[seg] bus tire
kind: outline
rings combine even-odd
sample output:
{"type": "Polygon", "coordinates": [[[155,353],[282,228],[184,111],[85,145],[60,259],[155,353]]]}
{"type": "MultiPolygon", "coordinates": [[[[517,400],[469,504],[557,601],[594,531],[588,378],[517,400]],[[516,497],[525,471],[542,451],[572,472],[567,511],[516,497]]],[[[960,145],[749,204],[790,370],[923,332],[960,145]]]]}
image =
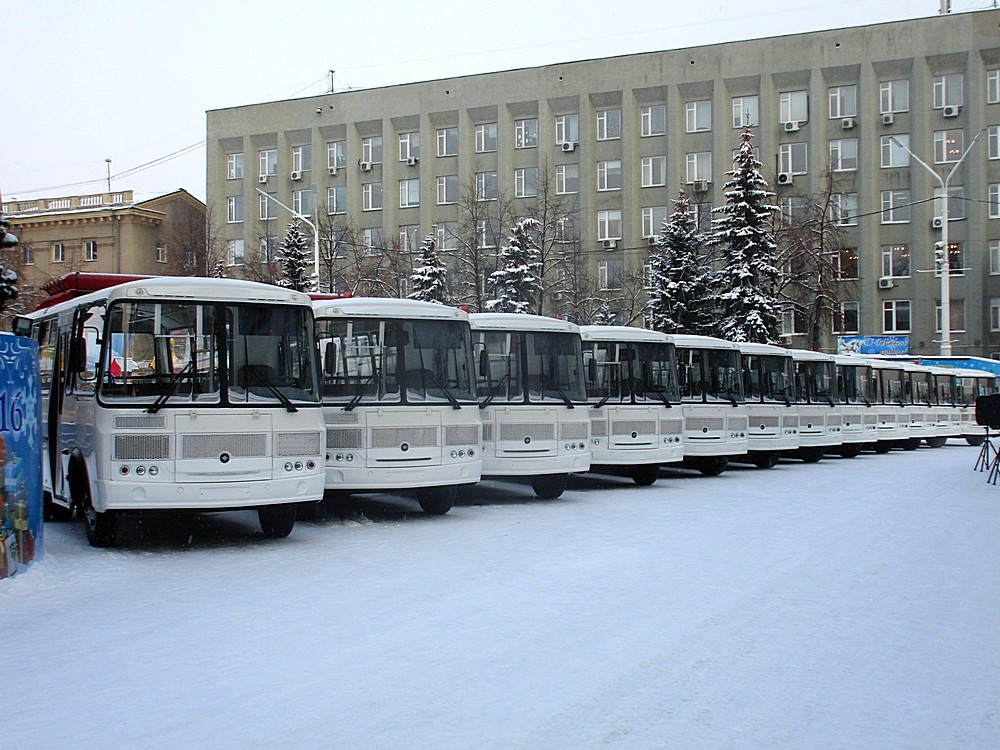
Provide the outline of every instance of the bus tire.
{"type": "Polygon", "coordinates": [[[901,448],[906,451],[911,451],[915,450],[920,447],[921,439],[919,438],[910,438],[902,442],[901,448]]]}
{"type": "Polygon", "coordinates": [[[939,448],[944,446],[947,441],[947,437],[941,436],[931,437],[925,438],[927,445],[932,448],[939,448]]]}
{"type": "Polygon", "coordinates": [[[635,484],[639,486],[649,486],[655,483],[659,476],[660,468],[660,464],[643,464],[630,467],[629,473],[635,484]]]}
{"type": "Polygon", "coordinates": [[[450,486],[423,488],[417,491],[417,499],[423,512],[429,515],[442,515],[449,512],[457,499],[457,486],[451,484],[450,486]]]}
{"type": "Polygon", "coordinates": [[[117,541],[119,521],[119,511],[111,510],[99,513],[93,506],[88,483],[84,488],[83,497],[80,506],[88,540],[91,546],[98,548],[113,547],[117,541]]]}
{"type": "Polygon", "coordinates": [[[813,464],[818,463],[822,459],[825,452],[822,448],[813,447],[809,448],[799,448],[798,453],[799,458],[802,459],[802,463],[809,464],[813,464]]]}
{"type": "Polygon", "coordinates": [[[531,480],[531,485],[537,497],[544,499],[554,499],[560,497],[563,493],[567,485],[568,478],[567,474],[534,475],[531,480]]]}
{"type": "Polygon", "coordinates": [[[728,464],[728,458],[724,456],[715,456],[698,459],[697,468],[700,473],[705,476],[719,476],[724,472],[728,464]]]}
{"type": "Polygon", "coordinates": [[[770,469],[777,465],[779,461],[779,454],[773,451],[764,451],[756,453],[752,456],[752,463],[759,469],[770,469]]]}
{"type": "Polygon", "coordinates": [[[965,436],[965,439],[968,445],[977,447],[982,445],[985,441],[985,435],[978,435],[974,436],[965,436]]]}
{"type": "Polygon", "coordinates": [[[884,454],[888,453],[892,450],[893,446],[892,441],[879,440],[875,445],[874,450],[875,454],[884,454]]]}
{"type": "Polygon", "coordinates": [[[861,453],[862,444],[854,443],[850,443],[848,444],[844,444],[840,447],[839,452],[840,456],[844,458],[853,458],[857,456],[861,453]]]}
{"type": "Polygon", "coordinates": [[[258,507],[258,519],[264,535],[270,538],[284,538],[290,534],[295,524],[298,508],[298,503],[284,503],[258,507]]]}

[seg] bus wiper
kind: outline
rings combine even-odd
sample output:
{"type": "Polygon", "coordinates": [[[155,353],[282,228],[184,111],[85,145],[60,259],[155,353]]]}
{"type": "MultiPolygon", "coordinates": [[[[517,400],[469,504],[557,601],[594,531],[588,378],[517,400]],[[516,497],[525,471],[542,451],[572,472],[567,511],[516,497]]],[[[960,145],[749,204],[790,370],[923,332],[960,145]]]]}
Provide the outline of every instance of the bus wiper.
{"type": "Polygon", "coordinates": [[[727,389],[724,393],[729,399],[731,403],[734,407],[738,406],[738,402],[732,389],[727,389]]]}
{"type": "Polygon", "coordinates": [[[592,408],[599,408],[603,406],[612,398],[614,394],[610,391],[603,397],[602,397],[600,401],[594,404],[592,408]]]}
{"type": "Polygon", "coordinates": [[[194,370],[194,361],[191,360],[180,370],[176,372],[167,384],[167,389],[146,409],[146,413],[155,413],[159,411],[173,395],[175,395],[179,384],[184,377],[189,374],[193,376],[194,370]]]}
{"type": "Polygon", "coordinates": [[[461,410],[461,405],[458,400],[450,390],[444,384],[435,372],[426,369],[425,374],[425,379],[429,380],[432,386],[439,389],[444,395],[454,410],[461,410]]]}
{"type": "Polygon", "coordinates": [[[379,372],[374,372],[363,382],[359,380],[358,389],[348,404],[344,407],[344,411],[353,411],[359,404],[366,394],[368,386],[376,382],[379,372]]]}
{"type": "Polygon", "coordinates": [[[826,399],[831,407],[835,406],[834,402],[832,398],[829,393],[826,393],[822,394],[826,399]]]}
{"type": "Polygon", "coordinates": [[[557,386],[553,384],[548,386],[547,387],[546,382],[543,378],[540,390],[540,397],[544,400],[545,393],[548,390],[554,391],[565,404],[566,404],[567,408],[572,409],[575,407],[571,399],[557,386]]]}
{"type": "Polygon", "coordinates": [[[657,389],[649,388],[646,392],[650,393],[655,394],[658,399],[668,408],[672,408],[673,406],[669,401],[664,392],[663,389],[657,389]]]}
{"type": "Polygon", "coordinates": [[[485,409],[496,397],[503,386],[510,378],[510,373],[508,372],[494,385],[490,392],[479,405],[479,409],[485,409]]]}
{"type": "Polygon", "coordinates": [[[248,380],[247,387],[248,392],[250,385],[259,385],[263,386],[273,395],[278,399],[288,412],[297,412],[298,410],[292,403],[270,380],[266,375],[255,368],[251,367],[246,367],[248,380]]]}

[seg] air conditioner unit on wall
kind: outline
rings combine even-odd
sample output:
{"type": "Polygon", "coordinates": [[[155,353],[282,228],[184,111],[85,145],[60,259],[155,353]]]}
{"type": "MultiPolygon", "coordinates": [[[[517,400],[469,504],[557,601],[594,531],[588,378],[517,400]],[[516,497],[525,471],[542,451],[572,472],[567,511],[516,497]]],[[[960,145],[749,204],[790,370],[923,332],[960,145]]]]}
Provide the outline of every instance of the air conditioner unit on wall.
{"type": "Polygon", "coordinates": [[[879,280],[878,285],[880,289],[892,289],[895,285],[893,279],[890,277],[880,277],[879,280]]]}
{"type": "Polygon", "coordinates": [[[372,162],[362,161],[359,164],[361,171],[368,172],[372,170],[372,162]]]}
{"type": "Polygon", "coordinates": [[[709,180],[693,180],[693,190],[696,192],[707,192],[709,188],[709,180]]]}
{"type": "Polygon", "coordinates": [[[882,113],[881,120],[882,124],[886,126],[894,124],[894,113],[882,113]]]}
{"type": "Polygon", "coordinates": [[[290,177],[291,180],[296,181],[301,180],[302,176],[302,172],[297,170],[291,172],[290,177]]]}
{"type": "Polygon", "coordinates": [[[264,174],[260,174],[258,178],[258,182],[262,184],[266,184],[268,181],[268,175],[264,174]]]}
{"type": "Polygon", "coordinates": [[[956,105],[948,105],[943,108],[943,116],[947,118],[952,118],[958,116],[960,112],[960,106],[956,105]]]}
{"type": "Polygon", "coordinates": [[[330,176],[336,176],[338,171],[338,169],[336,166],[332,166],[328,168],[328,172],[330,176]]]}
{"type": "Polygon", "coordinates": [[[407,165],[412,166],[414,166],[418,164],[419,160],[417,157],[409,157],[406,161],[407,165]]]}
{"type": "Polygon", "coordinates": [[[931,219],[931,229],[941,229],[944,223],[943,218],[944,217],[936,216],[931,219]]]}
{"type": "Polygon", "coordinates": [[[617,249],[617,241],[612,239],[602,240],[602,245],[604,249],[608,250],[617,249]]]}
{"type": "Polygon", "coordinates": [[[778,185],[789,185],[793,184],[793,177],[792,173],[788,172],[782,172],[777,175],[777,181],[778,185]]]}
{"type": "Polygon", "coordinates": [[[658,238],[658,237],[654,236],[646,237],[648,246],[655,246],[657,242],[658,238]]]}
{"type": "Polygon", "coordinates": [[[576,143],[572,141],[564,141],[561,145],[561,150],[564,152],[570,152],[574,151],[576,147],[576,143]]]}
{"type": "Polygon", "coordinates": [[[785,132],[797,132],[800,128],[800,122],[792,120],[784,123],[784,128],[785,132]]]}
{"type": "Polygon", "coordinates": [[[852,117],[842,118],[842,129],[852,129],[855,127],[856,123],[855,119],[852,117]]]}

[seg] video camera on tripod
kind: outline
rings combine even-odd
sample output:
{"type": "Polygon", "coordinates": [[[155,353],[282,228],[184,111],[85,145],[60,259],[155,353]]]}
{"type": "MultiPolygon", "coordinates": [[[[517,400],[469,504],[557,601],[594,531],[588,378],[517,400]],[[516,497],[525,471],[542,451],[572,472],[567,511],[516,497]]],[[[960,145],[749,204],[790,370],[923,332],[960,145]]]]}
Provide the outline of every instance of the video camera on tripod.
{"type": "Polygon", "coordinates": [[[995,485],[1000,472],[1000,452],[993,449],[990,439],[990,430],[1000,431],[1000,394],[978,395],[975,405],[975,418],[977,424],[984,427],[986,431],[986,438],[975,467],[981,471],[988,469],[987,482],[995,485]]]}

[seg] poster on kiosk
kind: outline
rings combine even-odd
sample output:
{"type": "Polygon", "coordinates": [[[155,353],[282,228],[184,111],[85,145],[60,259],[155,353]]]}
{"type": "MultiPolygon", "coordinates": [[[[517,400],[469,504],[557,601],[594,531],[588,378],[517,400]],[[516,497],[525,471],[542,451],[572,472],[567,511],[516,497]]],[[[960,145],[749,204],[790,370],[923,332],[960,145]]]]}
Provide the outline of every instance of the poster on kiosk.
{"type": "Polygon", "coordinates": [[[0,334],[0,472],[0,580],[22,574],[41,557],[43,512],[41,474],[40,395],[38,345],[34,340],[9,334],[0,334]]]}

